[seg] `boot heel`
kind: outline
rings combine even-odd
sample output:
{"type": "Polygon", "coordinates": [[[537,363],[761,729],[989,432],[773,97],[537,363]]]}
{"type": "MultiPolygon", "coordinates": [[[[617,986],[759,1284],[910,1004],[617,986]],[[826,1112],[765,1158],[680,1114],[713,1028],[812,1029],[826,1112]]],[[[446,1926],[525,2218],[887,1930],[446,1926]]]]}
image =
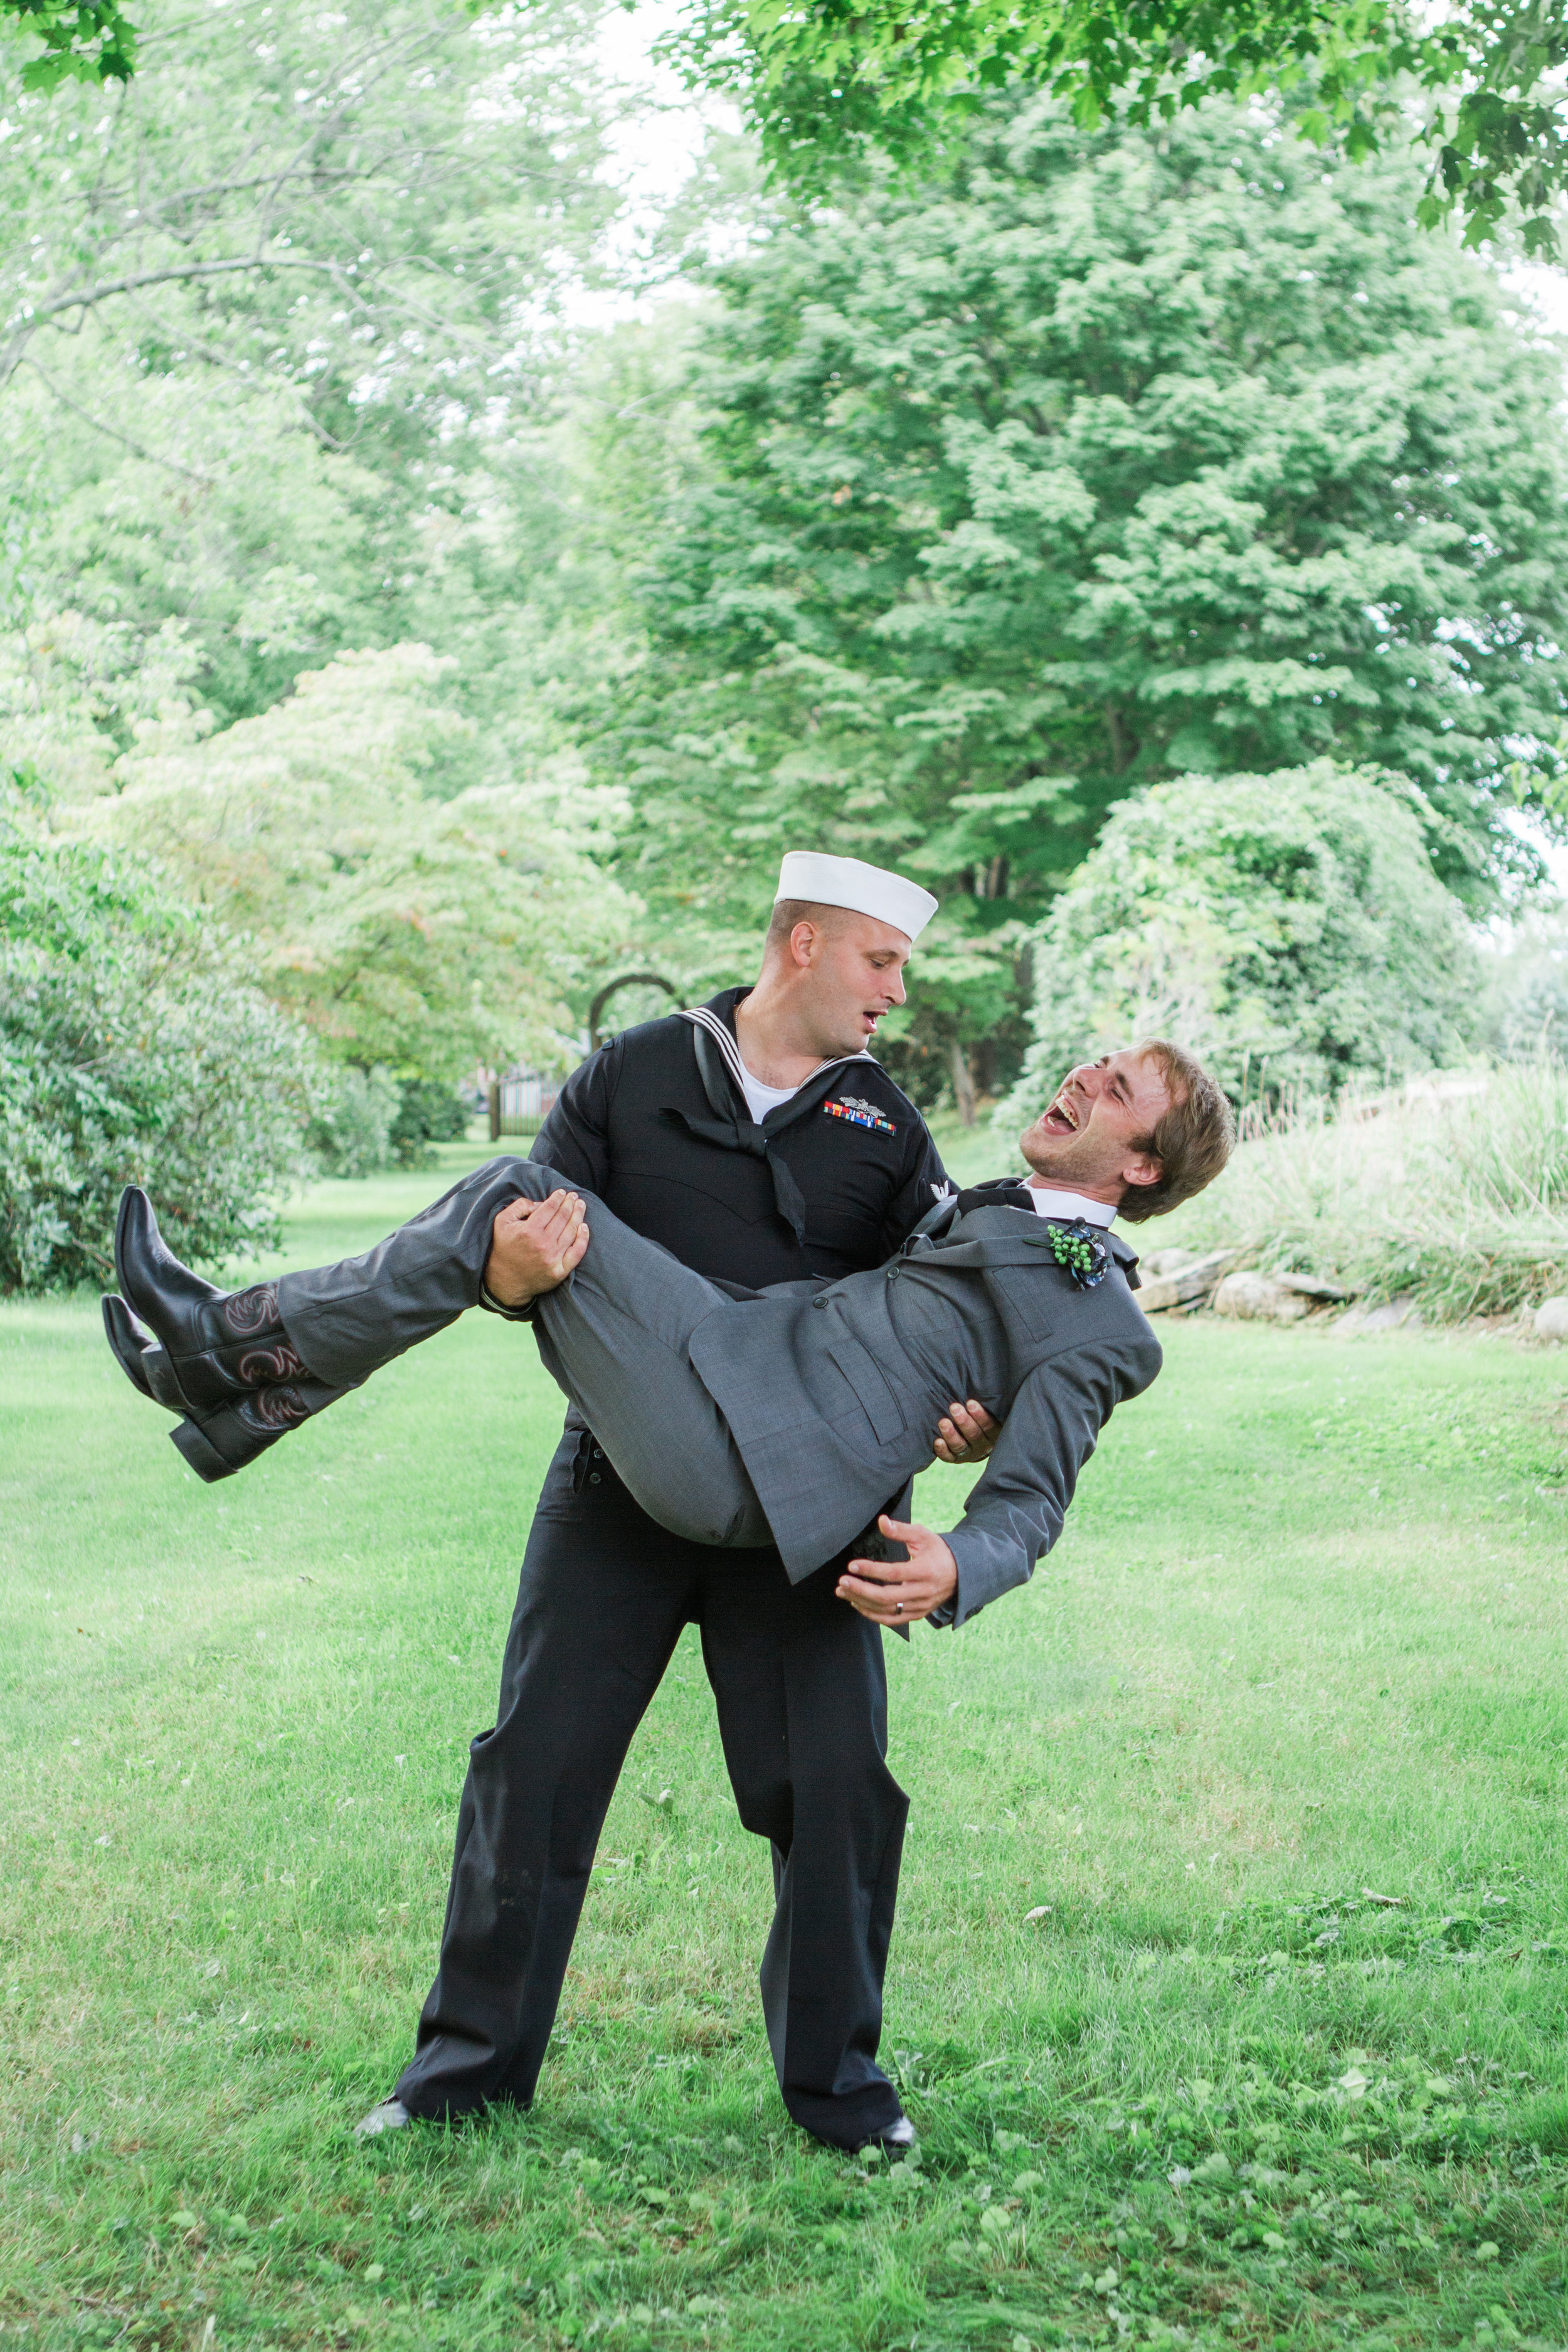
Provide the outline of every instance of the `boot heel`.
{"type": "Polygon", "coordinates": [[[225,1461],[205,1436],[197,1423],[188,1418],[182,1421],[169,1433],[171,1440],[194,1472],[205,1483],[214,1483],[235,1474],[237,1465],[225,1461]]]}
{"type": "Polygon", "coordinates": [[[170,1435],[190,1466],[205,1481],[213,1482],[244,1468],[284,1436],[346,1393],[318,1381],[263,1387],[228,1406],[184,1419],[170,1435]]]}

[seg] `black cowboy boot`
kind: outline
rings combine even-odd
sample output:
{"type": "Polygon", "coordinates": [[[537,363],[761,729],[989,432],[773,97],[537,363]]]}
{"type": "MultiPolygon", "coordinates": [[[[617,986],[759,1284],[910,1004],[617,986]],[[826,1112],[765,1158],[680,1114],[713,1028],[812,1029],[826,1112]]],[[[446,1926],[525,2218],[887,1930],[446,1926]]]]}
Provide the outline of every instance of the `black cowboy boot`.
{"type": "Polygon", "coordinates": [[[110,1295],[102,1301],[105,1327],[111,1349],[132,1383],[148,1398],[184,1417],[170,1436],[188,1464],[207,1483],[234,1474],[305,1420],[348,1391],[309,1380],[260,1388],[211,1412],[191,1414],[175,1381],[166,1351],[129,1311],[122,1299],[110,1295]]]}
{"type": "Polygon", "coordinates": [[[121,1297],[110,1294],[100,1301],[106,1334],[113,1355],[134,1386],[147,1398],[178,1414],[184,1414],[190,1407],[173,1374],[166,1351],[132,1313],[121,1297]]]}
{"type": "Polygon", "coordinates": [[[205,1481],[211,1484],[243,1468],[292,1430],[349,1391],[307,1377],[300,1381],[260,1386],[212,1411],[187,1416],[169,1434],[189,1466],[205,1481]]]}
{"type": "Polygon", "coordinates": [[[159,1345],[164,1364],[152,1364],[144,1349],[139,1368],[127,1360],[106,1306],[110,1344],[128,1374],[140,1387],[139,1370],[147,1375],[148,1392],[173,1409],[201,1418],[258,1390],[311,1378],[278,1314],[277,1284],[260,1284],[237,1293],[224,1294],[183,1265],[163,1244],[150,1201],[140,1188],[131,1187],[122,1195],[116,1228],[114,1258],[125,1303],[159,1345]]]}

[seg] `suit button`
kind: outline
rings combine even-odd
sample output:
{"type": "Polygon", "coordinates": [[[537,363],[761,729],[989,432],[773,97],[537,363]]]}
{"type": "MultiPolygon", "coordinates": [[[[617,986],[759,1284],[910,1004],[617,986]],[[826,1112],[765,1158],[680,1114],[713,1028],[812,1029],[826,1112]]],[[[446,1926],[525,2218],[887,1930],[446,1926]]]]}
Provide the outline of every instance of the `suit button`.
{"type": "Polygon", "coordinates": [[[889,1282],[899,1278],[901,1269],[897,1266],[888,1268],[887,1278],[889,1282]]]}
{"type": "Polygon", "coordinates": [[[812,1299],[811,1304],[814,1308],[823,1308],[829,1303],[826,1296],[817,1296],[812,1299]]]}
{"type": "Polygon", "coordinates": [[[588,1485],[595,1486],[601,1483],[601,1476],[599,1473],[594,1472],[589,1474],[588,1485]]]}
{"type": "Polygon", "coordinates": [[[605,1459],[603,1450],[595,1444],[593,1449],[593,1459],[599,1460],[605,1459]]]}

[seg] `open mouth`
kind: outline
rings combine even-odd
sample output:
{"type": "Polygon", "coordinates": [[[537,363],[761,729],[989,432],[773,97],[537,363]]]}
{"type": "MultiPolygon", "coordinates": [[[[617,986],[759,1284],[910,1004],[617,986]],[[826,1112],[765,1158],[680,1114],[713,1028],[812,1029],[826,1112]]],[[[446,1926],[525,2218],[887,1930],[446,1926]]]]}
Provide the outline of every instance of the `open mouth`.
{"type": "Polygon", "coordinates": [[[1079,1129],[1079,1118],[1064,1092],[1058,1096],[1044,1115],[1042,1124],[1047,1133],[1059,1136],[1076,1135],[1079,1129]]]}

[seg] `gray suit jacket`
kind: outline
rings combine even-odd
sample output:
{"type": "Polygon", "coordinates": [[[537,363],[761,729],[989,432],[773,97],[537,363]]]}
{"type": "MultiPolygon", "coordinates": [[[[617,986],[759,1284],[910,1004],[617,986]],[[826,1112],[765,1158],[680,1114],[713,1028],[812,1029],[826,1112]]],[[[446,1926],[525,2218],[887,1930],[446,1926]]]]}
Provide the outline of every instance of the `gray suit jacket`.
{"type": "Polygon", "coordinates": [[[1160,1370],[1163,1353],[1127,1280],[1137,1257],[1116,1234],[1107,1234],[1113,1263],[1103,1282],[1086,1291],[1056,1262],[1044,1222],[1030,1210],[983,1205],[910,1238],[889,1265],[814,1288],[790,1284],[728,1307],[698,1326],[690,1342],[690,1361],[725,1415],[794,1580],[813,1572],[855,1539],[930,1458],[930,1433],[954,1399],[976,1399],[1005,1423],[999,1442],[967,1503],[963,1525],[948,1536],[960,1578],[951,1621],[956,1624],[1028,1576],[1059,1532],[1080,1469],[1116,1404],[1149,1387],[1160,1370]]]}

